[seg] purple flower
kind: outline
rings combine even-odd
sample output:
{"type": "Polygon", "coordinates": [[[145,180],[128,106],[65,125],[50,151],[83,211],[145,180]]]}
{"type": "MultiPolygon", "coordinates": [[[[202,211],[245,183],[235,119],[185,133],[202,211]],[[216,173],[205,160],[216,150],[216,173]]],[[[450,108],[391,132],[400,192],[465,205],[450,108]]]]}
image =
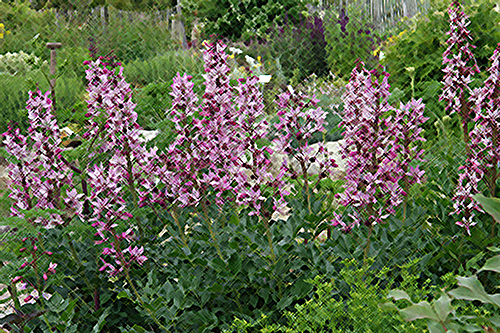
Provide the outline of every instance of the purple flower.
{"type": "MultiPolygon", "coordinates": [[[[14,130],[9,127],[8,131],[4,133],[6,149],[18,161],[9,165],[11,181],[9,187],[12,193],[8,196],[15,201],[11,209],[11,216],[25,217],[21,210],[29,210],[33,208],[48,209],[61,209],[64,203],[68,204],[62,189],[65,185],[72,184],[72,173],[69,168],[61,159],[62,148],[59,128],[55,117],[52,113],[52,102],[47,91],[44,95],[39,89],[35,92],[30,92],[27,103],[28,117],[30,121],[29,138],[22,135],[18,129],[14,130]]],[[[39,217],[31,222],[41,224],[48,228],[64,223],[66,218],[57,214],[52,214],[50,219],[39,217]]],[[[77,214],[79,213],[79,206],[76,206],[77,214]]],[[[66,206],[73,209],[76,207],[66,206]]]]}
{"type": "Polygon", "coordinates": [[[473,104],[472,110],[476,114],[474,127],[470,134],[470,141],[468,145],[467,159],[465,164],[458,169],[461,171],[454,199],[454,211],[452,214],[462,215],[462,219],[455,224],[465,227],[470,235],[470,227],[476,224],[473,220],[475,215],[475,210],[483,212],[480,207],[472,197],[475,194],[479,193],[479,186],[482,179],[489,190],[491,195],[495,196],[496,180],[498,177],[498,173],[497,169],[500,161],[500,150],[498,137],[500,132],[500,114],[498,107],[500,100],[498,96],[498,92],[500,88],[500,43],[491,58],[491,66],[488,70],[490,75],[485,82],[483,87],[475,89],[472,94],[471,100],[473,104]]]}
{"type": "MultiPolygon", "coordinates": [[[[180,207],[199,205],[201,199],[211,196],[220,207],[228,201],[234,201],[240,205],[248,205],[254,208],[250,214],[258,214],[262,201],[266,199],[261,195],[260,184],[277,185],[281,184],[278,178],[272,176],[269,171],[270,166],[269,151],[265,147],[259,148],[256,143],[267,136],[268,124],[265,118],[263,100],[258,87],[258,78],[252,77],[241,81],[237,87],[230,87],[229,80],[230,69],[226,62],[225,45],[218,41],[213,44],[205,44],[204,58],[205,64],[205,90],[201,106],[197,105],[198,99],[194,92],[190,76],[177,74],[172,85],[173,104],[168,114],[174,123],[176,138],[161,157],[165,167],[158,169],[156,175],[165,188],[165,197],[180,207]]],[[[283,193],[277,188],[277,197],[283,200],[283,193]]]]}
{"type": "MultiPolygon", "coordinates": [[[[444,84],[443,91],[439,99],[447,102],[446,110],[450,110],[450,114],[457,112],[462,120],[465,132],[466,125],[470,120],[471,109],[467,101],[467,92],[470,96],[471,90],[468,85],[472,80],[473,75],[480,72],[475,58],[471,50],[474,46],[469,43],[472,39],[467,28],[469,24],[468,17],[461,9],[460,1],[453,1],[448,9],[450,26],[450,31],[446,34],[450,37],[447,41],[448,47],[443,55],[443,63],[447,67],[443,70],[445,74],[443,81],[444,84]]],[[[464,135],[464,139],[467,144],[468,138],[464,135]]]]}
{"type": "Polygon", "coordinates": [[[420,136],[421,130],[418,126],[427,120],[423,115],[424,105],[420,101],[413,100],[396,110],[386,102],[390,94],[387,73],[370,72],[365,69],[362,61],[352,71],[350,80],[342,97],[344,102],[344,116],[340,125],[345,129],[343,134],[345,141],[342,147],[342,157],[346,159],[346,178],[345,191],[337,196],[345,207],[352,206],[355,212],[348,215],[354,220],[350,226],[337,215],[333,221],[334,225],[341,225],[344,230],[362,224],[369,226],[383,222],[391,214],[395,213],[397,207],[401,204],[409,186],[421,182],[422,171],[409,165],[410,161],[421,161],[423,151],[418,149],[415,143],[425,140],[420,136]]]}

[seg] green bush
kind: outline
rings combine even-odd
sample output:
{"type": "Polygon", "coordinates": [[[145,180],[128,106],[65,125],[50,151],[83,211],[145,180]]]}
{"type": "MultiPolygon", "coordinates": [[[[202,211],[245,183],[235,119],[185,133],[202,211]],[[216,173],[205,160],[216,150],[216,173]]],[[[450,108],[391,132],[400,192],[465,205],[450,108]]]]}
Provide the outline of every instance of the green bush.
{"type": "Polygon", "coordinates": [[[368,68],[374,68],[378,63],[378,57],[373,54],[381,40],[382,34],[374,28],[367,13],[355,4],[337,12],[330,8],[325,15],[326,27],[325,37],[327,44],[326,48],[328,56],[328,63],[331,71],[342,78],[348,80],[351,72],[355,65],[355,62],[358,58],[364,62],[368,68]]]}
{"type": "Polygon", "coordinates": [[[146,60],[135,60],[124,65],[124,73],[128,82],[136,86],[145,86],[152,83],[162,82],[172,84],[172,79],[179,73],[187,73],[193,76],[204,73],[203,61],[201,52],[196,53],[191,50],[176,50],[169,51],[146,60]]]}
{"type": "Polygon", "coordinates": [[[0,22],[5,23],[5,29],[11,32],[0,41],[0,54],[11,52],[23,51],[27,53],[33,53],[43,59],[48,52],[45,47],[46,42],[61,42],[64,48],[89,49],[89,39],[92,37],[100,55],[105,55],[112,51],[122,63],[126,63],[139,59],[144,60],[149,59],[168,51],[177,48],[176,44],[172,42],[167,21],[157,22],[146,14],[144,20],[129,20],[127,15],[122,16],[117,10],[108,5],[108,20],[105,26],[87,19],[86,12],[82,12],[77,17],[67,20],[60,16],[56,22],[55,12],[51,10],[37,11],[30,9],[29,4],[10,4],[0,3],[0,22]]]}
{"type": "MultiPolygon", "coordinates": [[[[286,332],[302,333],[309,332],[410,332],[423,332],[425,327],[422,323],[406,323],[395,314],[386,312],[379,305],[386,301],[389,287],[395,281],[387,281],[388,268],[377,272],[369,269],[369,265],[362,265],[354,260],[345,260],[341,263],[344,265],[337,278],[327,278],[318,276],[308,281],[314,288],[313,297],[301,304],[297,304],[292,311],[285,311],[286,324],[278,324],[270,322],[268,317],[264,316],[255,322],[251,323],[243,319],[235,319],[231,329],[224,332],[256,332],[286,332]]],[[[402,267],[402,275],[406,277],[401,284],[413,290],[419,288],[414,284],[417,277],[408,272],[412,270],[414,274],[416,260],[402,267]]]]}
{"type": "Polygon", "coordinates": [[[186,13],[197,15],[205,25],[205,37],[215,34],[222,38],[227,38],[233,41],[241,40],[248,40],[256,37],[263,38],[273,23],[282,24],[284,21],[284,13],[288,13],[288,17],[297,23],[301,14],[307,12],[306,3],[315,3],[318,1],[288,0],[248,0],[244,1],[226,0],[218,1],[210,0],[182,0],[181,4],[186,13]]]}

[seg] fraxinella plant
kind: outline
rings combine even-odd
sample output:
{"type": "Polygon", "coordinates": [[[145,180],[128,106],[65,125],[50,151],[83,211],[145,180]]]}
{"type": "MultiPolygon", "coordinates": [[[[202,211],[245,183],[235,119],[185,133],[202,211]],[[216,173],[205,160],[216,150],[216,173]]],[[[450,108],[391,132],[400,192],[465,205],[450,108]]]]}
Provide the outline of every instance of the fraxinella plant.
{"type": "Polygon", "coordinates": [[[424,150],[419,148],[418,143],[426,141],[421,134],[423,130],[420,126],[430,118],[424,116],[425,105],[422,103],[422,99],[417,100],[413,99],[406,104],[401,103],[399,108],[395,109],[395,115],[388,118],[388,121],[391,125],[391,131],[398,149],[400,166],[402,170],[402,186],[406,195],[410,187],[414,184],[421,183],[425,172],[419,169],[418,164],[414,167],[409,164],[413,161],[417,161],[424,162],[423,158],[424,150]]]}
{"type": "MultiPolygon", "coordinates": [[[[156,149],[146,150],[139,138],[140,127],[137,123],[137,114],[134,110],[135,106],[131,100],[131,90],[129,85],[123,77],[123,68],[115,69],[120,64],[111,64],[100,58],[92,62],[86,62],[89,66],[87,72],[89,99],[89,111],[87,115],[90,119],[92,126],[86,135],[93,137],[93,143],[98,137],[102,138],[100,152],[106,152],[112,147],[114,151],[107,165],[95,165],[88,172],[88,182],[91,188],[90,202],[93,210],[91,221],[101,239],[95,244],[109,243],[110,247],[104,248],[103,254],[113,256],[117,267],[101,259],[105,263],[101,270],[107,269],[112,276],[123,272],[127,275],[131,264],[135,262],[141,265],[147,259],[143,254],[144,249],[130,246],[122,248],[122,240],[129,242],[134,241],[134,233],[131,227],[121,233],[116,230],[121,221],[127,221],[133,217],[126,209],[126,203],[123,197],[125,188],[131,193],[134,204],[138,207],[140,203],[150,197],[154,190],[152,175],[156,167],[158,159],[156,153],[156,149]]],[[[137,225],[141,236],[141,226],[137,225]]]]}
{"type": "Polygon", "coordinates": [[[327,113],[322,108],[317,106],[318,100],[314,95],[311,97],[299,91],[297,92],[290,86],[288,86],[288,91],[283,93],[278,96],[279,100],[277,100],[279,121],[275,126],[277,131],[275,142],[277,151],[282,153],[284,152],[297,161],[301,170],[292,170],[287,166],[286,161],[282,168],[291,173],[291,177],[295,179],[300,175],[302,178],[305,190],[308,197],[308,205],[310,211],[310,205],[308,175],[308,170],[321,153],[325,157],[320,164],[319,179],[325,178],[330,175],[332,171],[337,165],[331,155],[322,143],[318,143],[319,147],[316,152],[308,143],[315,132],[325,132],[326,118],[327,113]]]}
{"type": "Polygon", "coordinates": [[[190,82],[191,76],[178,74],[174,79],[172,95],[174,99],[170,113],[170,117],[174,123],[177,136],[175,141],[169,146],[167,154],[162,155],[164,162],[167,167],[159,177],[164,183],[166,187],[165,193],[180,207],[195,206],[203,200],[208,200],[206,196],[211,188],[216,195],[215,199],[218,205],[222,205],[228,192],[232,190],[232,182],[234,174],[238,171],[238,158],[241,153],[241,145],[238,137],[237,116],[235,109],[232,103],[232,88],[229,84],[229,68],[226,63],[227,56],[224,52],[224,45],[217,43],[213,45],[205,44],[204,58],[205,62],[205,80],[206,88],[201,108],[195,104],[198,100],[193,89],[194,85],[190,82]]]}
{"type": "MultiPolygon", "coordinates": [[[[257,85],[258,78],[249,78],[244,84],[242,79],[236,89],[229,85],[229,67],[226,62],[228,56],[224,53],[225,45],[220,42],[214,44],[205,44],[204,58],[205,62],[205,91],[202,105],[198,106],[190,76],[178,74],[174,79],[172,95],[174,99],[170,114],[177,136],[175,141],[170,146],[167,153],[162,156],[166,167],[158,177],[166,186],[165,195],[179,207],[196,206],[200,203],[205,207],[209,196],[220,206],[229,201],[233,201],[241,205],[249,205],[253,207],[252,214],[260,213],[261,203],[264,199],[259,184],[272,184],[278,188],[282,187],[281,176],[273,179],[269,173],[270,163],[268,155],[273,152],[266,148],[257,148],[257,141],[267,135],[267,124],[263,110],[262,97],[257,85]]],[[[275,208],[284,206],[283,191],[275,200],[275,208]]]]}
{"type": "MultiPolygon", "coordinates": [[[[260,209],[260,202],[264,199],[261,195],[259,184],[266,184],[270,188],[274,188],[275,192],[273,196],[274,205],[274,209],[281,212],[285,209],[286,203],[284,197],[290,193],[284,189],[283,170],[277,175],[273,176],[270,171],[271,163],[270,156],[275,152],[268,147],[258,147],[258,141],[265,139],[268,135],[269,125],[264,110],[263,97],[259,90],[258,85],[259,80],[256,76],[245,79],[240,79],[239,85],[236,88],[238,94],[235,100],[236,104],[239,105],[239,116],[238,121],[242,130],[246,134],[242,141],[243,147],[246,155],[242,167],[248,171],[240,174],[239,172],[236,190],[238,194],[236,200],[238,204],[250,204],[255,210],[250,214],[257,214],[260,209]],[[249,159],[249,163],[245,162],[249,159]]],[[[271,213],[265,211],[265,215],[271,213]]]]}
{"type": "Polygon", "coordinates": [[[483,87],[474,91],[473,98],[475,105],[475,110],[476,117],[474,120],[476,125],[471,133],[472,149],[479,160],[481,167],[486,178],[487,185],[491,196],[495,196],[496,181],[498,177],[498,164],[500,161],[500,144],[499,140],[500,130],[500,111],[498,107],[500,103],[500,42],[491,58],[491,66],[488,70],[490,75],[485,82],[483,87]]]}
{"type": "MultiPolygon", "coordinates": [[[[39,90],[29,93],[30,98],[27,103],[28,115],[30,126],[28,130],[30,138],[23,136],[18,129],[14,130],[10,128],[4,135],[7,152],[16,157],[17,161],[9,166],[9,175],[13,182],[8,186],[12,194],[8,195],[15,201],[10,211],[13,216],[24,217],[23,210],[38,209],[66,209],[70,212],[81,215],[83,206],[79,200],[83,197],[74,189],[68,190],[68,185],[72,185],[72,173],[61,154],[63,150],[60,146],[61,142],[58,125],[55,117],[52,113],[52,101],[49,97],[50,91],[44,94],[39,90]]],[[[38,217],[32,222],[39,223],[48,228],[67,222],[72,217],[53,213],[50,219],[38,217]]]]}
{"type": "Polygon", "coordinates": [[[444,85],[442,94],[439,99],[447,102],[446,110],[449,110],[450,114],[458,113],[462,121],[464,141],[467,145],[469,141],[468,124],[471,120],[471,106],[467,99],[471,92],[469,85],[472,81],[472,76],[476,73],[480,73],[476,60],[470,48],[476,48],[468,42],[472,40],[470,33],[467,29],[469,23],[467,15],[461,9],[460,1],[453,1],[448,9],[450,25],[450,31],[446,34],[450,37],[447,41],[448,47],[443,55],[443,63],[447,67],[443,70],[445,73],[443,80],[444,85]]]}
{"type": "Polygon", "coordinates": [[[414,148],[409,148],[410,140],[423,140],[420,136],[419,124],[426,120],[422,115],[423,107],[420,101],[412,101],[407,105],[401,105],[400,109],[396,110],[387,103],[389,95],[388,73],[383,72],[377,77],[373,77],[378,73],[374,71],[370,72],[365,69],[363,63],[359,62],[352,72],[343,97],[344,105],[344,118],[340,125],[344,128],[345,143],[342,147],[342,157],[347,159],[345,191],[338,196],[342,205],[353,208],[353,212],[348,215],[353,219],[352,224],[348,224],[336,213],[332,225],[340,225],[344,231],[349,231],[354,226],[361,224],[371,227],[375,224],[382,223],[403,202],[403,198],[406,194],[400,182],[411,184],[420,182],[422,173],[418,168],[409,167],[409,159],[420,159],[422,152],[414,148]],[[395,113],[393,117],[388,117],[390,112],[395,113]]]}
{"type": "Polygon", "coordinates": [[[495,196],[496,182],[498,178],[498,168],[500,160],[499,134],[500,132],[500,111],[497,109],[500,102],[499,94],[500,88],[500,43],[491,58],[491,66],[488,70],[490,75],[485,82],[483,87],[474,90],[471,99],[474,104],[472,110],[476,116],[474,120],[475,126],[470,133],[470,140],[466,163],[458,169],[462,170],[459,176],[457,190],[454,199],[454,214],[462,215],[462,220],[455,223],[465,228],[470,235],[470,228],[476,224],[473,220],[475,215],[475,210],[482,211],[477,202],[471,196],[480,192],[480,181],[483,180],[492,197],[495,196]]]}

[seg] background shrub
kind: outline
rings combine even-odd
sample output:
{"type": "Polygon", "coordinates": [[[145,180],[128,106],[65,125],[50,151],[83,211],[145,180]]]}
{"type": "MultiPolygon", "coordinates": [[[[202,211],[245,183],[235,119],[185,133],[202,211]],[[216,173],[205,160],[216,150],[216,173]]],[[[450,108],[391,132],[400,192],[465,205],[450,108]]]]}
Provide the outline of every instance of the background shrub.
{"type": "Polygon", "coordinates": [[[378,63],[378,57],[373,54],[381,40],[383,34],[375,29],[368,15],[362,8],[354,4],[344,8],[338,12],[332,9],[328,10],[325,16],[325,22],[326,32],[325,37],[327,44],[328,64],[331,71],[335,74],[347,80],[354,66],[356,59],[360,59],[366,64],[367,68],[374,68],[378,63]]]}
{"type": "Polygon", "coordinates": [[[263,38],[267,30],[271,27],[273,23],[281,25],[284,21],[284,13],[288,13],[289,19],[296,23],[300,21],[300,14],[307,11],[306,4],[311,3],[316,3],[316,1],[286,0],[248,0],[244,1],[224,0],[182,0],[182,6],[185,11],[186,16],[197,15],[201,21],[205,23],[205,31],[206,37],[215,34],[222,38],[227,38],[233,41],[241,39],[246,40],[257,37],[263,38]]]}

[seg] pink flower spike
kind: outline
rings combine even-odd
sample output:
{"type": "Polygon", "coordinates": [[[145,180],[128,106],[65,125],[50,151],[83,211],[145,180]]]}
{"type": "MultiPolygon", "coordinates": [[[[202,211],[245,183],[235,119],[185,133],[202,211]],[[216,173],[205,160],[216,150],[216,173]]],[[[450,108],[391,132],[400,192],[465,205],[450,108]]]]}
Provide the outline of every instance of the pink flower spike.
{"type": "Polygon", "coordinates": [[[12,281],[12,283],[17,283],[17,282],[22,280],[22,277],[20,276],[16,276],[12,281]]]}

